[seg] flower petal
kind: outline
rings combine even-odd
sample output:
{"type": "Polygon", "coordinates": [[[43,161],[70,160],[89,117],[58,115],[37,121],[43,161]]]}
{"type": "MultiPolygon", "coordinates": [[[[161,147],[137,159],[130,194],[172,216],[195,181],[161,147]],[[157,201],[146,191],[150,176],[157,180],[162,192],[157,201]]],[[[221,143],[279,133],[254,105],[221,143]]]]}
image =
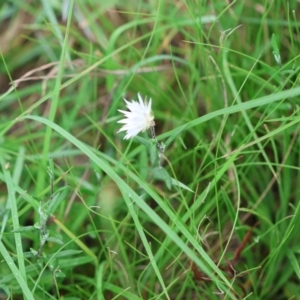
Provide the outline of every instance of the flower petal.
{"type": "Polygon", "coordinates": [[[124,139],[128,139],[136,136],[139,132],[143,132],[148,129],[152,126],[154,126],[154,117],[151,110],[152,100],[150,99],[148,103],[142,99],[142,95],[138,94],[138,98],[139,102],[133,100],[130,102],[124,98],[125,104],[129,111],[119,110],[118,111],[123,114],[125,118],[118,121],[118,123],[125,124],[120,128],[118,132],[127,131],[124,139]]]}

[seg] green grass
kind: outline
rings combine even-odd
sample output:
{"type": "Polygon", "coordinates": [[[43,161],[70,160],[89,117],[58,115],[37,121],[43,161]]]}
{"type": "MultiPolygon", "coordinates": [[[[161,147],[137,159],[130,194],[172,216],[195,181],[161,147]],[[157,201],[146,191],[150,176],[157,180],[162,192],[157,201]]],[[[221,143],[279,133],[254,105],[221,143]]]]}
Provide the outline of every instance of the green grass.
{"type": "Polygon", "coordinates": [[[46,1],[0,3],[0,188],[0,298],[8,299],[300,299],[300,252],[299,239],[300,215],[299,168],[300,164],[299,137],[300,123],[299,50],[299,3],[280,1],[181,1],[91,1],[46,1]],[[155,142],[145,132],[130,140],[123,140],[124,132],[119,133],[121,115],[117,109],[125,109],[124,99],[137,99],[137,92],[152,98],[157,140],[166,147],[161,169],[158,165],[158,152],[155,142]]]}

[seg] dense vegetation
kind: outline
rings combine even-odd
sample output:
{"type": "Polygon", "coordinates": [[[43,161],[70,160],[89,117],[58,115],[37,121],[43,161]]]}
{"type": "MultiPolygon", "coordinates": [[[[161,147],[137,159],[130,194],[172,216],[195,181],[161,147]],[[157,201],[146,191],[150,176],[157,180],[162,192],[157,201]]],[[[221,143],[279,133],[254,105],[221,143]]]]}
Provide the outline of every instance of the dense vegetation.
{"type": "Polygon", "coordinates": [[[0,215],[0,299],[144,299],[298,299],[300,292],[300,251],[299,132],[300,126],[299,95],[300,4],[295,1],[171,1],[167,0],[149,1],[74,1],[0,1],[0,152],[0,215]],[[145,98],[151,98],[157,141],[147,132],[125,141],[124,132],[117,133],[121,126],[119,109],[126,110],[123,98],[137,100],[138,91],[145,98]]]}

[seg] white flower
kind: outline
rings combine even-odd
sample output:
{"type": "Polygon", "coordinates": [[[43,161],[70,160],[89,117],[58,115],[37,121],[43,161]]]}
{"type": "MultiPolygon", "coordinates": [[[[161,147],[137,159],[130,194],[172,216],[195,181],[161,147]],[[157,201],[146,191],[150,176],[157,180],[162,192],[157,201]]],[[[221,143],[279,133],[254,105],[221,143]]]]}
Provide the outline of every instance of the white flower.
{"type": "Polygon", "coordinates": [[[117,110],[122,113],[126,118],[117,122],[124,124],[118,132],[127,131],[124,139],[128,139],[136,136],[139,132],[143,132],[156,124],[154,122],[154,117],[151,110],[152,100],[150,99],[148,103],[142,99],[141,95],[138,93],[139,102],[135,101],[130,102],[125,99],[124,100],[129,111],[117,110]]]}

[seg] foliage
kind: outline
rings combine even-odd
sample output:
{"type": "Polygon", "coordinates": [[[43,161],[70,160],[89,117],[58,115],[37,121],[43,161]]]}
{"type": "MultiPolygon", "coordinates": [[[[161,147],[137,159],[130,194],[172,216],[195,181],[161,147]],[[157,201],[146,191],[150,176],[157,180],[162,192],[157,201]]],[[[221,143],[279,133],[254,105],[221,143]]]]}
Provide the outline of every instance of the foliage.
{"type": "Polygon", "coordinates": [[[299,237],[297,231],[300,225],[299,163],[299,94],[299,4],[295,1],[175,1],[60,1],[5,1],[0,4],[0,107],[2,111],[0,126],[0,212],[1,216],[0,249],[0,297],[11,299],[140,299],[290,299],[300,296],[299,237]],[[129,140],[123,140],[124,133],[119,133],[121,114],[117,111],[126,109],[122,98],[137,99],[138,91],[144,97],[152,98],[156,138],[145,132],[129,140]]]}

